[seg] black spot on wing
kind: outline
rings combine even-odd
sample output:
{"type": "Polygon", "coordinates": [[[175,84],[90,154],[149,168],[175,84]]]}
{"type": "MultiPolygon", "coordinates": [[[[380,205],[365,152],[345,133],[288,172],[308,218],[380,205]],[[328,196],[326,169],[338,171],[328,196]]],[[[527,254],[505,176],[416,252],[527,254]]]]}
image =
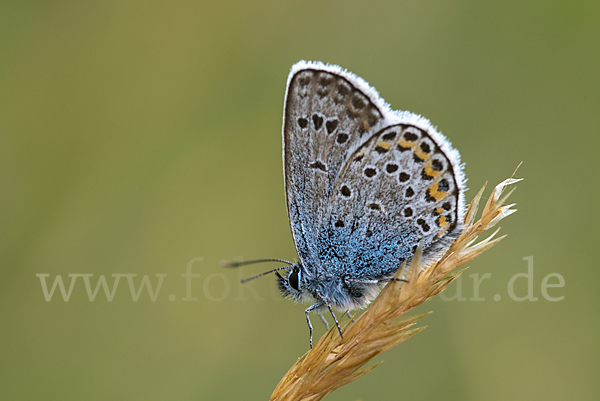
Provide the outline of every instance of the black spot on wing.
{"type": "Polygon", "coordinates": [[[386,165],[386,171],[391,174],[398,170],[398,165],[390,163],[386,165]]]}
{"type": "Polygon", "coordinates": [[[316,161],[310,164],[309,163],[309,167],[314,169],[318,169],[324,172],[328,171],[327,170],[326,166],[321,162],[320,161],[316,161]]]}
{"type": "Polygon", "coordinates": [[[337,128],[338,124],[339,123],[337,119],[333,119],[335,120],[330,120],[326,122],[326,129],[328,133],[328,134],[332,134],[335,130],[337,128]]]}
{"type": "Polygon", "coordinates": [[[319,116],[316,114],[315,113],[312,117],[313,123],[316,131],[317,131],[322,127],[323,123],[323,117],[319,116]]]}
{"type": "Polygon", "coordinates": [[[342,144],[348,141],[349,137],[348,134],[344,133],[339,133],[337,136],[337,143],[342,144]]]}

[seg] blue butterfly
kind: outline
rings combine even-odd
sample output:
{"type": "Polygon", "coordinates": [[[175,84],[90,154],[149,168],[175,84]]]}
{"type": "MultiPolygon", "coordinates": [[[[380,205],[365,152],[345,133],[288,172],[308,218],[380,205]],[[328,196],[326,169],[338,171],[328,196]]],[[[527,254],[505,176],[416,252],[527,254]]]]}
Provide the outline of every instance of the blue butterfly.
{"type": "Polygon", "coordinates": [[[305,312],[310,332],[310,343],[312,348],[312,326],[308,314],[315,310],[323,319],[322,311],[329,310],[341,334],[341,330],[333,309],[345,312],[367,306],[380,290],[381,286],[390,280],[405,261],[409,261],[421,240],[425,258],[433,258],[450,245],[459,235],[463,226],[465,181],[459,154],[444,136],[435,129],[427,119],[407,111],[393,111],[365,81],[337,66],[301,61],[293,66],[288,78],[283,119],[283,158],[288,215],[299,260],[295,263],[279,260],[289,265],[265,273],[276,272],[281,293],[297,302],[311,302],[305,312]],[[284,276],[278,270],[288,270],[284,276]]]}

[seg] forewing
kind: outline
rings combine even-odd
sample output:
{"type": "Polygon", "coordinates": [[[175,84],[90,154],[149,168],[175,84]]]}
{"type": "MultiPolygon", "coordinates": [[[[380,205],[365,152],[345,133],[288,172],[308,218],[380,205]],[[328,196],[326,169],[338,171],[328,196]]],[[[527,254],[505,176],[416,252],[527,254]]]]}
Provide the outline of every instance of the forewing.
{"type": "Polygon", "coordinates": [[[322,225],[327,204],[336,183],[336,178],[346,161],[358,147],[365,143],[383,124],[383,107],[377,104],[378,98],[375,92],[359,78],[338,68],[316,64],[303,63],[293,67],[288,82],[285,105],[283,130],[284,168],[288,213],[296,246],[299,256],[305,265],[313,265],[318,261],[317,248],[319,229],[322,225]]]}

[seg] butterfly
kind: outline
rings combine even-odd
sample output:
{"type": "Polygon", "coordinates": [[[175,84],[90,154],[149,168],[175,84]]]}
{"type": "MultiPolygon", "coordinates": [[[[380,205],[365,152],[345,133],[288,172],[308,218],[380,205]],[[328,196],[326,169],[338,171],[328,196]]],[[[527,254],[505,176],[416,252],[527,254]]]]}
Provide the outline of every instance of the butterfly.
{"type": "MultiPolygon", "coordinates": [[[[333,309],[345,312],[367,306],[385,283],[389,282],[404,262],[410,261],[415,250],[421,242],[425,260],[436,257],[459,236],[463,227],[465,180],[459,154],[445,137],[435,129],[427,119],[410,112],[392,110],[371,86],[359,77],[335,65],[301,61],[291,68],[286,87],[283,123],[283,158],[287,211],[299,260],[295,263],[274,259],[287,265],[262,274],[275,272],[282,295],[298,302],[311,302],[305,313],[309,328],[311,348],[313,330],[308,313],[316,311],[324,322],[323,311],[329,310],[342,336],[342,331],[333,309]]],[[[237,266],[253,262],[230,264],[237,266]]]]}

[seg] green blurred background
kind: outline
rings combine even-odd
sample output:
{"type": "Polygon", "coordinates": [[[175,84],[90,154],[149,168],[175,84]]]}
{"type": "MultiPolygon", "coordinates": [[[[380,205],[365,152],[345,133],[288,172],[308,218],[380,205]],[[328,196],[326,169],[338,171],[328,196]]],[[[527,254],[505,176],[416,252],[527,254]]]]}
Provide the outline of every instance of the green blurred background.
{"type": "MultiPolygon", "coordinates": [[[[428,329],[384,355],[385,363],[362,379],[331,394],[328,400],[407,399],[419,400],[594,399],[600,398],[599,268],[593,250],[598,240],[600,89],[600,2],[518,1],[509,2],[446,1],[376,2],[354,1],[240,2],[20,1],[0,5],[0,375],[0,400],[133,400],[267,399],[282,375],[308,348],[308,333],[302,307],[279,298],[272,276],[241,287],[238,281],[274,265],[251,266],[239,271],[220,268],[221,259],[296,258],[285,209],[281,160],[281,118],[286,79],[290,66],[301,58],[339,64],[369,81],[395,109],[409,110],[429,117],[461,152],[469,182],[468,201],[487,180],[492,186],[511,175],[522,160],[517,176],[525,178],[512,197],[520,211],[501,223],[507,239],[474,261],[460,282],[465,301],[447,300],[457,293],[458,283],[418,310],[436,312],[421,321],[428,329]],[[156,289],[157,274],[167,275],[154,302],[145,290],[134,303],[124,275],[110,303],[101,289],[93,303],[87,297],[83,279],[77,277],[68,303],[57,289],[48,303],[37,274],[46,274],[49,287],[60,274],[69,289],[69,274],[92,274],[92,289],[101,275],[132,274],[136,290],[145,274],[156,289]],[[526,257],[533,257],[533,301],[515,301],[508,295],[508,283],[515,274],[528,272],[526,257]],[[553,272],[564,277],[565,287],[548,289],[549,296],[565,298],[551,303],[541,293],[542,280],[553,272]],[[192,301],[182,301],[186,294],[184,275],[188,263],[199,277],[192,280],[192,301]],[[476,302],[471,274],[492,274],[481,285],[476,302]]],[[[525,278],[516,279],[515,294],[523,297],[529,289],[525,278]]],[[[316,319],[316,336],[325,331],[316,319]]]]}

